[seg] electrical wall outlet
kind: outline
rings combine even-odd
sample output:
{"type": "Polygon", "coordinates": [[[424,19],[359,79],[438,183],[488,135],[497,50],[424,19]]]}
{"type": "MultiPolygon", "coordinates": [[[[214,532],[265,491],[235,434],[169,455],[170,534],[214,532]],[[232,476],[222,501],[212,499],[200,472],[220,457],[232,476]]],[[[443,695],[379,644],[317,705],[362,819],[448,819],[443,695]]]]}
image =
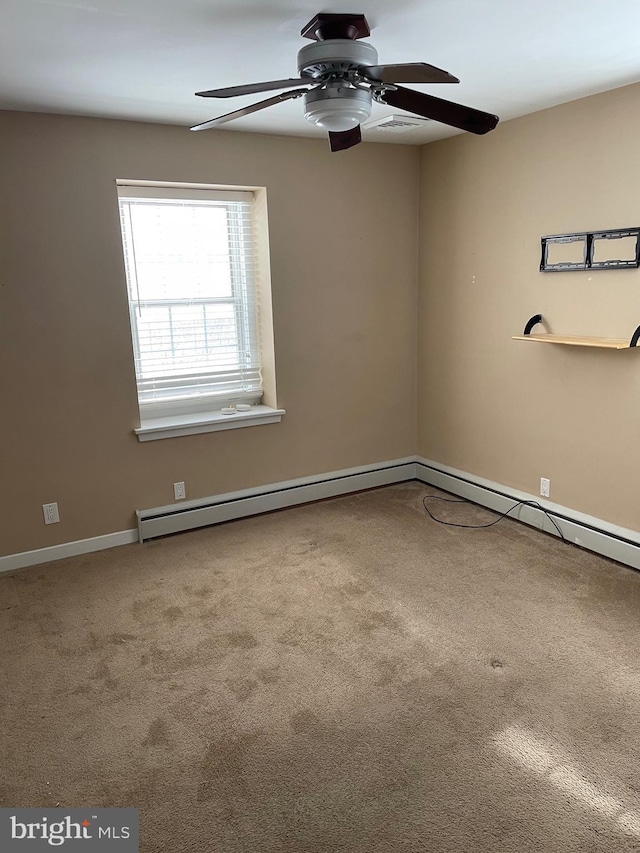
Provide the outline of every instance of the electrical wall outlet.
{"type": "Polygon", "coordinates": [[[58,523],[60,520],[59,515],[58,506],[56,502],[52,503],[42,505],[44,520],[44,524],[49,524],[58,523]]]}
{"type": "Polygon", "coordinates": [[[178,482],[174,484],[174,499],[177,500],[185,499],[186,495],[185,484],[184,482],[178,482]]]}
{"type": "Polygon", "coordinates": [[[540,478],[540,495],[544,497],[550,497],[550,479],[544,478],[540,478]]]}

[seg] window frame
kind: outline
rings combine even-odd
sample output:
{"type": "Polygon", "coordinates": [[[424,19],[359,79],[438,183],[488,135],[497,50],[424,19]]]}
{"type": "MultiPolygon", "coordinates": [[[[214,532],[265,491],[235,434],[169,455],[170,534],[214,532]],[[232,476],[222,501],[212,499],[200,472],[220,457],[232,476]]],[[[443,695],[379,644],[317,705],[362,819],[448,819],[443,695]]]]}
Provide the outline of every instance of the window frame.
{"type": "MultiPolygon", "coordinates": [[[[262,375],[264,356],[270,365],[274,363],[269,275],[265,275],[262,263],[261,282],[248,283],[246,252],[242,249],[248,245],[255,254],[255,231],[267,235],[266,206],[266,191],[262,188],[233,187],[117,179],[116,183],[121,225],[122,248],[129,309],[140,423],[134,430],[140,441],[269,423],[279,422],[285,412],[275,404],[275,376],[269,376],[259,392],[234,389],[233,393],[223,394],[215,387],[210,393],[181,397],[178,390],[197,384],[206,388],[207,370],[166,377],[167,392],[162,394],[163,377],[147,378],[146,383],[155,385],[153,398],[145,397],[145,381],[138,367],[141,363],[139,332],[135,312],[140,307],[167,307],[170,316],[172,306],[189,304],[194,305],[225,304],[231,305],[235,326],[238,358],[250,358],[249,375],[256,370],[262,375]],[[228,247],[230,259],[231,296],[174,299],[133,300],[137,285],[130,282],[122,199],[168,199],[180,202],[213,200],[219,202],[252,200],[250,236],[241,233],[247,224],[238,208],[227,208],[228,247]],[[245,402],[252,404],[249,411],[224,415],[220,404],[245,402]],[[259,292],[261,304],[268,295],[268,311],[262,312],[258,310],[259,292]],[[272,350],[265,354],[261,331],[266,331],[266,348],[272,350]],[[258,214],[263,216],[257,227],[254,218],[258,214]],[[254,347],[246,346],[249,337],[254,347]],[[256,204],[260,194],[262,204],[256,204]],[[248,293],[252,286],[256,293],[248,293]]],[[[224,372],[211,371],[211,385],[223,378],[224,372]]],[[[240,384],[243,370],[242,364],[237,371],[229,370],[229,377],[237,376],[240,384]]],[[[130,214],[127,227],[129,239],[133,234],[130,214]]],[[[264,255],[268,258],[268,245],[259,247],[264,255]]],[[[259,266],[252,258],[253,270],[259,266]]]]}

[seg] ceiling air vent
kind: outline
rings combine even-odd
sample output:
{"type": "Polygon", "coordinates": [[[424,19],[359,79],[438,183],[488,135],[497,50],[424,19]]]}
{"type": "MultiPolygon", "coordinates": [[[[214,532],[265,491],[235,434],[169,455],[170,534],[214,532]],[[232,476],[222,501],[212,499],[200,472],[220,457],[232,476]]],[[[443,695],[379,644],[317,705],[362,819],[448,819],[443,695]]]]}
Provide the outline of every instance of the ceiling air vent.
{"type": "Polygon", "coordinates": [[[374,119],[363,124],[363,128],[368,129],[374,129],[392,133],[403,133],[417,127],[421,127],[431,122],[429,119],[405,115],[390,115],[385,117],[374,119]]]}

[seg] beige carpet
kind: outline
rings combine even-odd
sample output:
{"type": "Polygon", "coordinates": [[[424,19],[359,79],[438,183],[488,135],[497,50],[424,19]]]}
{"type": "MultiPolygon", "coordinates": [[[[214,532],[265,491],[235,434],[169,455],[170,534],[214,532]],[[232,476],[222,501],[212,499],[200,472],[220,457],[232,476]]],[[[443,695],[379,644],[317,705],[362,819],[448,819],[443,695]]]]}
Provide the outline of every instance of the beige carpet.
{"type": "MultiPolygon", "coordinates": [[[[196,851],[200,853],[435,853],[633,851],[640,850],[640,575],[509,520],[482,532],[441,527],[425,517],[420,499],[429,489],[410,483],[29,569],[0,577],[0,806],[134,806],[140,809],[141,851],[196,851]]],[[[434,506],[452,519],[477,522],[491,517],[479,507],[434,506]]]]}

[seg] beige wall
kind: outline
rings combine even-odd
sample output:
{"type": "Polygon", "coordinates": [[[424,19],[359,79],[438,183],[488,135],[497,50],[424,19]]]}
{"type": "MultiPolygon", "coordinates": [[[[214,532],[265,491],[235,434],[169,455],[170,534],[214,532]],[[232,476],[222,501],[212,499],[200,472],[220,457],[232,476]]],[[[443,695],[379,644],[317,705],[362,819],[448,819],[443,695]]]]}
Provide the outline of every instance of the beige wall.
{"type": "Polygon", "coordinates": [[[511,341],[532,314],[543,313],[552,332],[629,338],[640,321],[640,270],[548,273],[538,272],[541,235],[640,225],[640,86],[631,86],[511,121],[485,137],[460,136],[424,147],[421,156],[421,276],[419,300],[419,453],[426,458],[538,495],[540,476],[551,478],[551,500],[631,529],[640,529],[640,450],[640,351],[611,351],[511,341]]]}
{"type": "Polygon", "coordinates": [[[332,156],[326,142],[225,132],[191,134],[183,128],[73,117],[2,113],[0,123],[3,216],[0,270],[0,470],[0,554],[14,553],[134,527],[134,510],[171,503],[173,481],[185,480],[189,499],[414,454],[416,443],[416,330],[418,149],[408,147],[370,144],[332,156]],[[265,186],[268,193],[278,403],[288,411],[280,424],[141,443],[132,434],[137,408],[114,181],[115,177],[265,186]],[[58,501],[62,523],[44,527],[41,504],[58,501]]]}

